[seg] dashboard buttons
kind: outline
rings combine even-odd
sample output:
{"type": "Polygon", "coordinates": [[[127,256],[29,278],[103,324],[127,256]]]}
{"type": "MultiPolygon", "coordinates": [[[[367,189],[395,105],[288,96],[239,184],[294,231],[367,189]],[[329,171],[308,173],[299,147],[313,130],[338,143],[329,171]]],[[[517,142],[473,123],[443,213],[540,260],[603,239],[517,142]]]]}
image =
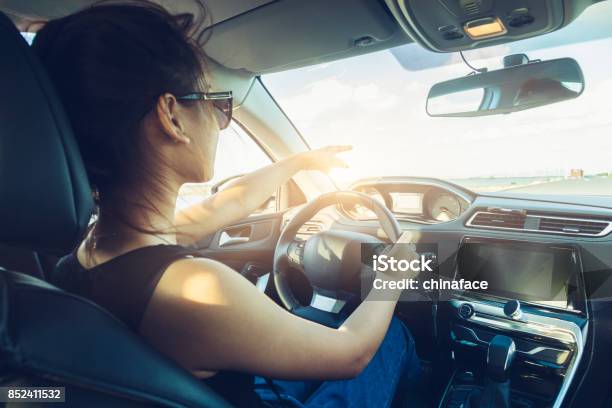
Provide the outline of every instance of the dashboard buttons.
{"type": "Polygon", "coordinates": [[[305,245],[305,241],[293,241],[289,246],[287,252],[288,258],[290,262],[296,265],[300,265],[302,264],[305,245]]]}
{"type": "Polygon", "coordinates": [[[469,303],[462,303],[459,308],[458,310],[458,314],[461,318],[465,319],[469,319],[473,316],[474,312],[474,310],[473,306],[469,303]]]}
{"type": "Polygon", "coordinates": [[[504,313],[507,317],[512,319],[515,320],[519,320],[522,316],[521,306],[519,301],[517,300],[509,300],[504,306],[504,313]]]}

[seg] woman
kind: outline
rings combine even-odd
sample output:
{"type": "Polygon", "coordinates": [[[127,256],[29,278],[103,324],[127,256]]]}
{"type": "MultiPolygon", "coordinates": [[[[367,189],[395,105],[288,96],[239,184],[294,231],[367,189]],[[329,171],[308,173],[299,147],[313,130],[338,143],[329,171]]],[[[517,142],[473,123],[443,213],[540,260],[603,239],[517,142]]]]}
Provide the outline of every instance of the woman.
{"type": "Polygon", "coordinates": [[[107,308],[155,347],[200,378],[229,401],[240,406],[255,406],[263,399],[277,404],[275,393],[255,387],[252,374],[284,380],[275,383],[296,405],[389,405],[401,376],[414,380],[419,368],[412,340],[402,324],[392,318],[396,301],[363,302],[337,331],[294,316],[262,294],[242,276],[219,262],[191,256],[184,246],[252,212],[295,173],[304,169],[326,170],[343,164],[335,155],[346,148],[334,147],[297,154],[246,176],[213,197],[175,217],[175,205],[179,187],[186,182],[204,182],[211,179],[219,129],[227,126],[231,117],[231,101],[226,95],[209,93],[202,52],[191,36],[198,28],[188,16],[173,16],[158,6],[141,2],[125,4],[102,4],[47,23],[38,33],[33,45],[56,87],[72,123],[98,203],[100,216],[79,247],[59,262],[53,281],[59,286],[85,296],[107,308]],[[311,386],[317,388],[309,398],[306,389],[311,386]],[[323,384],[305,380],[326,380],[323,384]]]}

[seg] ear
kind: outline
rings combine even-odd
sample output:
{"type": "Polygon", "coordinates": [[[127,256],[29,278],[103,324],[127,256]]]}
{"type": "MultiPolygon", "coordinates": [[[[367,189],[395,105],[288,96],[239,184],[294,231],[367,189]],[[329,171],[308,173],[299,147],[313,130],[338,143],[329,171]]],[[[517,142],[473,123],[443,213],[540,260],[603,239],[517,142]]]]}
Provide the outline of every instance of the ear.
{"type": "Polygon", "coordinates": [[[184,132],[184,125],[182,117],[180,114],[180,106],[175,96],[169,93],[166,93],[158,97],[156,108],[157,115],[163,132],[175,143],[182,143],[189,144],[191,140],[184,132]]]}

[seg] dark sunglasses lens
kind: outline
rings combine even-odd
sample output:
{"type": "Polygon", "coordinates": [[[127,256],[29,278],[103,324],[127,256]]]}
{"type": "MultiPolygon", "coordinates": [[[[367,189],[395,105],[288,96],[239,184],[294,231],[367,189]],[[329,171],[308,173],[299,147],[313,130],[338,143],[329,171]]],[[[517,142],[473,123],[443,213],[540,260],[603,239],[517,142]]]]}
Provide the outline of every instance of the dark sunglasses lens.
{"type": "Polygon", "coordinates": [[[217,114],[217,119],[220,129],[224,129],[228,127],[231,121],[232,115],[232,98],[223,99],[215,100],[213,102],[215,108],[216,116],[217,114]]]}

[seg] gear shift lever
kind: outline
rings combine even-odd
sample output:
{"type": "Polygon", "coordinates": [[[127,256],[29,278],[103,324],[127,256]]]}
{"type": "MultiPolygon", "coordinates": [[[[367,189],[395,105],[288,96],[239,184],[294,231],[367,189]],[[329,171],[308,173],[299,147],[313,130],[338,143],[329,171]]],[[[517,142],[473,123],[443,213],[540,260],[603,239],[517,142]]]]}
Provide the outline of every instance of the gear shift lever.
{"type": "Polygon", "coordinates": [[[482,393],[478,404],[478,408],[510,408],[510,392],[509,369],[515,356],[515,345],[513,340],[509,337],[501,335],[497,335],[490,341],[487,352],[487,379],[485,387],[482,393]]]}
{"type": "Polygon", "coordinates": [[[508,379],[508,371],[515,355],[515,345],[513,340],[509,337],[501,335],[496,335],[489,344],[487,352],[487,373],[489,378],[496,383],[506,382],[508,379]]]}
{"type": "Polygon", "coordinates": [[[502,335],[496,335],[491,340],[487,349],[486,366],[487,377],[484,389],[477,387],[471,390],[467,396],[451,395],[448,400],[454,404],[449,403],[447,406],[459,406],[458,403],[465,408],[510,408],[510,389],[509,370],[514,358],[516,351],[514,341],[509,337],[502,335]]]}

